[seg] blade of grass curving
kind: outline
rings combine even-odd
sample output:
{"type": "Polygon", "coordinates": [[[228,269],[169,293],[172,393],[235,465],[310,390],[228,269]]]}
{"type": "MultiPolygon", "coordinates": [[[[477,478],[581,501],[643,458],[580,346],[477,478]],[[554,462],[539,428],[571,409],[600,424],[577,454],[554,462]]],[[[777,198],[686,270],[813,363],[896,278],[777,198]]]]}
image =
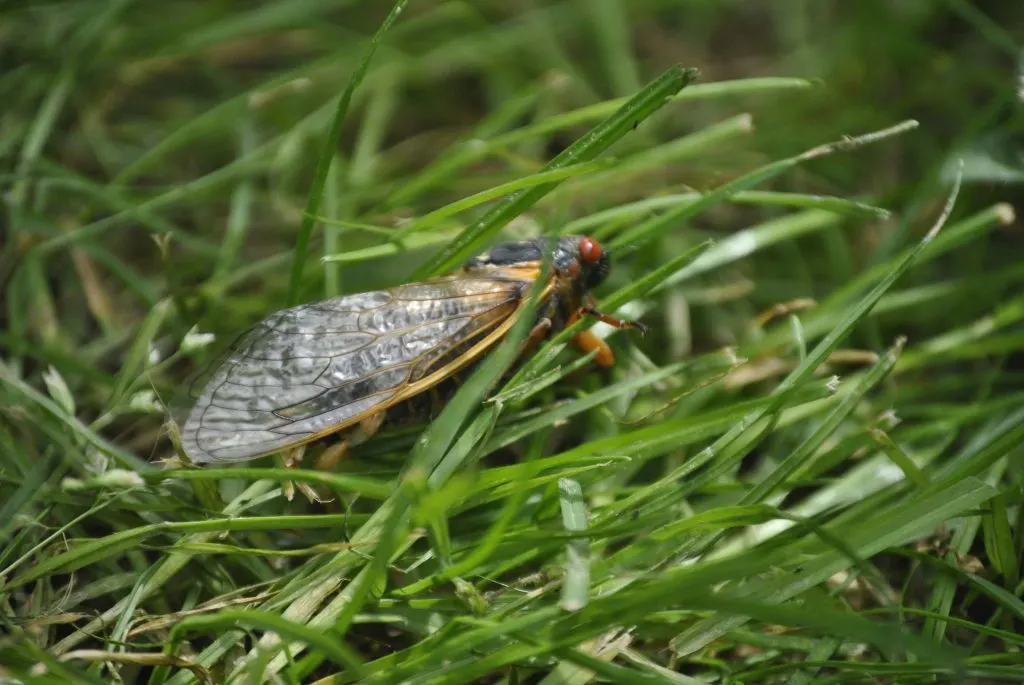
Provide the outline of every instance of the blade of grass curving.
{"type": "Polygon", "coordinates": [[[609,244],[609,248],[631,252],[646,241],[662,233],[707,209],[728,199],[738,192],[750,189],[782,174],[805,162],[836,152],[854,149],[907,131],[917,126],[917,121],[910,120],[889,128],[815,147],[798,155],[771,163],[726,183],[704,195],[696,202],[671,209],[644,222],[632,229],[624,232],[609,244]]]}
{"type": "MultiPolygon", "coordinates": [[[[837,197],[773,191],[749,190],[739,191],[728,198],[728,202],[772,207],[790,207],[800,209],[818,209],[841,215],[857,218],[884,220],[890,218],[891,214],[888,210],[865,203],[837,197]]],[[[672,207],[676,205],[695,203],[703,197],[702,193],[690,192],[652,197],[630,203],[622,204],[569,221],[558,230],[563,234],[588,234],[604,224],[616,220],[623,220],[641,216],[655,210],[672,207]]]]}
{"type": "MultiPolygon", "coordinates": [[[[530,175],[495,186],[444,206],[425,215],[398,229],[390,229],[323,217],[316,217],[322,224],[347,228],[357,228],[387,236],[400,245],[404,245],[411,235],[436,226],[449,217],[471,208],[517,191],[605,170],[616,165],[617,161],[613,159],[580,163],[562,168],[530,175]]],[[[338,261],[327,256],[324,261],[338,261]]]]}
{"type": "Polygon", "coordinates": [[[253,480],[288,481],[305,482],[329,486],[340,492],[357,493],[362,496],[377,500],[386,499],[391,493],[391,485],[385,481],[357,475],[308,469],[239,467],[235,468],[211,468],[198,469],[170,469],[141,474],[144,479],[150,482],[160,482],[173,479],[184,480],[215,481],[223,479],[238,478],[253,480]]]}
{"type": "Polygon", "coordinates": [[[718,615],[752,617],[768,623],[796,626],[814,631],[824,635],[864,641],[874,645],[889,654],[905,651],[934,660],[950,669],[955,669],[961,666],[962,655],[937,642],[910,631],[898,623],[884,623],[869,620],[851,612],[835,610],[822,602],[806,599],[798,606],[763,602],[740,596],[730,596],[724,593],[710,592],[688,597],[688,605],[697,610],[713,611],[718,615]]]}
{"type": "MultiPolygon", "coordinates": [[[[999,203],[966,219],[960,221],[950,226],[926,248],[920,256],[921,260],[930,260],[974,240],[981,234],[998,227],[1010,225],[1015,221],[1016,214],[1011,204],[999,203]]],[[[904,258],[913,251],[914,247],[909,247],[889,261],[873,266],[837,290],[822,304],[843,302],[862,290],[869,284],[879,278],[890,269],[893,264],[904,258]]]]}
{"type": "Polygon", "coordinates": [[[498,393],[489,397],[486,402],[493,403],[507,403],[516,407],[521,406],[526,400],[571,374],[588,365],[596,356],[598,350],[594,350],[565,365],[547,371],[528,381],[503,389],[498,393]]]}
{"type": "MultiPolygon", "coordinates": [[[[843,321],[822,339],[819,343],[796,368],[781,381],[772,392],[771,396],[780,400],[782,395],[807,381],[819,366],[826,361],[842,340],[848,336],[855,326],[874,306],[885,293],[915,262],[920,253],[929,245],[945,224],[952,210],[959,192],[959,180],[951,192],[941,214],[926,235],[903,259],[899,261],[873,289],[849,309],[843,321]]],[[[739,437],[750,427],[776,410],[773,404],[753,412],[717,440],[659,482],[678,481],[715,458],[728,445],[739,437]]],[[[639,496],[635,492],[634,500],[639,496]]]]}
{"type": "Polygon", "coordinates": [[[424,215],[396,231],[395,240],[400,240],[413,233],[423,231],[437,225],[449,217],[476,206],[515,192],[549,184],[558,183],[571,178],[603,171],[615,166],[618,162],[612,158],[578,163],[525,176],[493,187],[461,199],[424,215]]]}
{"type": "Polygon", "coordinates": [[[747,257],[770,246],[782,244],[804,235],[836,226],[842,218],[832,212],[817,210],[809,210],[769,220],[753,227],[747,228],[732,234],[720,240],[701,257],[688,266],[669,276],[659,288],[671,286],[747,257]]]}
{"type": "MultiPolygon", "coordinates": [[[[621,656],[626,647],[634,638],[631,633],[611,630],[608,639],[604,636],[573,649],[568,647],[555,648],[550,651],[561,660],[559,666],[537,685],[585,685],[595,680],[595,676],[600,676],[600,681],[622,685],[700,685],[701,681],[682,675],[646,659],[633,659],[639,669],[618,665],[612,661],[621,656]],[[589,654],[591,650],[597,651],[596,655],[589,654]]],[[[520,635],[521,640],[526,641],[528,636],[520,635]]]]}
{"type": "MultiPolygon", "coordinates": [[[[497,135],[497,127],[481,128],[427,168],[389,199],[386,206],[392,208],[411,202],[418,195],[441,181],[451,177],[460,169],[476,161],[520,143],[544,138],[552,133],[601,120],[611,115],[627,102],[628,98],[616,98],[545,118],[537,123],[497,135]]],[[[675,102],[692,101],[773,91],[811,88],[815,85],[807,79],[768,77],[732,80],[690,86],[673,97],[675,102]]]]}
{"type": "MultiPolygon", "coordinates": [[[[590,441],[561,453],[534,462],[533,468],[543,469],[571,465],[582,459],[605,457],[622,457],[628,454],[628,458],[642,462],[670,451],[690,445],[724,432],[756,408],[772,405],[774,398],[763,397],[699,414],[686,416],[590,441]]],[[[802,404],[804,411],[822,411],[816,405],[824,394],[832,394],[825,388],[808,384],[787,394],[784,406],[793,408],[795,413],[802,404]]],[[[488,483],[491,474],[500,479],[506,477],[510,470],[523,467],[503,467],[490,470],[481,476],[481,483],[488,483]]],[[[784,409],[778,421],[780,426],[785,426],[807,417],[802,413],[787,414],[784,409]]],[[[494,443],[506,440],[506,432],[499,432],[494,443]]],[[[824,401],[829,404],[835,400],[830,398],[824,401]]],[[[513,426],[510,430],[518,430],[519,426],[513,426]]]]}
{"type": "Polygon", "coordinates": [[[918,488],[927,488],[930,484],[930,480],[926,473],[919,468],[905,451],[884,431],[877,428],[869,429],[869,434],[874,442],[880,447],[882,451],[889,459],[894,464],[903,472],[904,476],[918,488]]]}
{"type": "MultiPolygon", "coordinates": [[[[325,256],[321,258],[321,262],[333,262],[352,263],[394,255],[409,250],[432,247],[449,243],[455,234],[451,232],[431,232],[420,234],[413,234],[403,239],[401,243],[391,242],[325,256]]],[[[330,221],[324,223],[345,227],[345,222],[339,221],[330,221]]]]}
{"type": "Polygon", "coordinates": [[[536,417],[523,422],[501,434],[486,446],[488,451],[493,451],[512,443],[545,427],[551,426],[572,416],[605,403],[615,397],[633,390],[652,385],[671,377],[687,366],[687,362],[680,362],[651,372],[627,379],[589,394],[570,403],[564,403],[536,417]]]}
{"type": "Polygon", "coordinates": [[[656,144],[623,158],[614,170],[595,174],[585,178],[578,178],[554,191],[545,201],[554,202],[596,195],[601,192],[629,182],[631,178],[646,173],[653,173],[697,156],[723,147],[729,140],[748,135],[753,131],[752,118],[750,114],[740,114],[692,133],[661,144],[656,144]]]}
{"type": "MultiPolygon", "coordinates": [[[[185,549],[192,545],[201,544],[224,532],[273,530],[280,527],[311,528],[326,528],[338,526],[346,521],[345,515],[323,515],[314,516],[280,516],[217,518],[200,521],[167,521],[121,530],[110,535],[80,541],[70,550],[49,556],[43,561],[10,580],[6,587],[18,587],[53,574],[69,573],[108,558],[138,547],[140,543],[157,536],[178,533],[195,535],[190,539],[182,538],[176,545],[176,549],[185,549]]],[[[13,564],[3,570],[6,575],[17,565],[13,564]]]]}
{"type": "Polygon", "coordinates": [[[354,92],[362,81],[377,48],[384,36],[398,18],[409,0],[397,0],[392,9],[371,40],[369,46],[359,62],[339,100],[329,131],[320,156],[308,199],[296,239],[287,299],[288,307],[298,303],[304,267],[308,254],[313,231],[316,221],[312,217],[318,213],[327,180],[328,173],[336,153],[341,133],[341,128],[347,113],[354,92]]]}
{"type": "Polygon", "coordinates": [[[1014,411],[997,416],[990,421],[956,454],[933,470],[931,488],[937,489],[966,478],[981,474],[998,461],[1005,457],[1016,458],[1024,448],[1024,408],[1014,407],[1014,411]]]}
{"type": "MultiPolygon", "coordinates": [[[[464,160],[466,164],[496,149],[502,149],[521,142],[545,136],[550,133],[601,120],[611,116],[631,100],[624,97],[593,104],[568,112],[551,116],[537,123],[495,137],[482,146],[475,146],[475,154],[464,160]]],[[[769,77],[731,80],[690,85],[670,98],[674,102],[685,102],[770,91],[794,89],[810,89],[814,84],[806,79],[769,77]]]]}
{"type": "MultiPolygon", "coordinates": [[[[691,83],[698,76],[695,70],[676,66],[668,70],[627,102],[613,114],[563,151],[544,167],[547,172],[575,164],[592,161],[613,143],[666,104],[670,98],[691,83]]],[[[414,272],[412,279],[417,280],[453,269],[480,250],[486,242],[511,220],[521,214],[554,188],[557,182],[520,191],[507,197],[466,228],[440,255],[426,263],[414,272]]]]}

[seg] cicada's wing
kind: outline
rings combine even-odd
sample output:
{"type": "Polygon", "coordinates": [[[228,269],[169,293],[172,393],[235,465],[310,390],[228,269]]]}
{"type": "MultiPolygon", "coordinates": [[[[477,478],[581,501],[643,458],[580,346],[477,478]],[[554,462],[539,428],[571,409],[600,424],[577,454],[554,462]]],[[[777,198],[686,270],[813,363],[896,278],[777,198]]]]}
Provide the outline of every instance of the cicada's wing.
{"type": "Polygon", "coordinates": [[[354,424],[436,384],[479,357],[512,326],[531,281],[514,277],[486,278],[456,275],[381,291],[345,296],[283,310],[271,315],[242,335],[209,372],[199,377],[191,390],[195,401],[181,427],[181,447],[195,463],[244,461],[304,443],[354,424]]]}

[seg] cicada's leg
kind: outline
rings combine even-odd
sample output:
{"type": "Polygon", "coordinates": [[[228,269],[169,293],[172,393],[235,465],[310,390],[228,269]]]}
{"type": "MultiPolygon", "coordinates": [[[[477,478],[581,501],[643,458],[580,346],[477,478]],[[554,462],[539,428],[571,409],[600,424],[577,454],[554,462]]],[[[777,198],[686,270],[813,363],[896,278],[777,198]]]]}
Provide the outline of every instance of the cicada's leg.
{"type": "Polygon", "coordinates": [[[349,439],[346,437],[341,439],[325,448],[317,457],[316,468],[319,470],[331,470],[347,454],[349,446],[349,439]]]}
{"type": "MultiPolygon", "coordinates": [[[[287,500],[293,499],[296,486],[308,500],[315,503],[322,503],[322,499],[309,484],[302,482],[294,482],[289,480],[282,483],[282,490],[287,500]]],[[[289,469],[296,468],[299,464],[304,456],[306,445],[302,444],[284,451],[282,455],[284,467],[289,469]]]]}
{"type": "Polygon", "coordinates": [[[527,338],[527,344],[533,346],[539,344],[546,336],[554,324],[551,319],[545,316],[540,318],[531,330],[527,338]]]}
{"type": "MultiPolygon", "coordinates": [[[[591,331],[585,331],[576,335],[572,341],[577,348],[585,354],[597,349],[595,360],[598,365],[608,368],[614,364],[614,356],[608,344],[591,331]]],[[[570,319],[570,324],[585,315],[595,318],[602,322],[620,329],[636,329],[644,336],[648,331],[648,327],[637,321],[621,320],[601,312],[593,306],[593,300],[588,298],[586,305],[580,308],[570,319]]]]}
{"type": "Polygon", "coordinates": [[[521,347],[520,355],[524,355],[533,352],[547,337],[554,325],[553,318],[555,306],[554,300],[548,300],[538,310],[537,314],[538,316],[537,321],[528,334],[521,347]]]}
{"type": "Polygon", "coordinates": [[[609,345],[603,340],[591,331],[586,331],[577,334],[572,338],[572,342],[576,348],[580,350],[583,354],[587,354],[594,350],[598,350],[593,360],[601,367],[608,368],[614,365],[614,355],[609,345]]]}
{"type": "Polygon", "coordinates": [[[328,448],[321,453],[317,460],[316,468],[320,470],[330,470],[340,462],[350,448],[361,444],[377,433],[385,418],[385,412],[381,411],[364,418],[353,430],[337,443],[328,448]]]}
{"type": "Polygon", "coordinates": [[[581,310],[582,314],[586,315],[619,329],[634,329],[644,335],[649,331],[649,327],[638,321],[622,320],[603,313],[591,306],[584,306],[581,310]]]}

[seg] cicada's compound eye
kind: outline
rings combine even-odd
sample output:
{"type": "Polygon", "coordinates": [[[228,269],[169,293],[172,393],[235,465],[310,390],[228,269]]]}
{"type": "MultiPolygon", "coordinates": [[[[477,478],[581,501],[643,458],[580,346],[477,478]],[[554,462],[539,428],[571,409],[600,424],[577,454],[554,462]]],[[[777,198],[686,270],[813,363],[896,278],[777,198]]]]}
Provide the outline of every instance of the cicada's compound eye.
{"type": "Polygon", "coordinates": [[[580,238],[579,245],[579,250],[581,258],[584,262],[591,264],[595,264],[599,262],[603,254],[603,251],[600,245],[595,239],[585,236],[580,238]]]}
{"type": "Polygon", "coordinates": [[[585,267],[586,275],[586,289],[592,289],[598,287],[606,278],[610,270],[610,259],[608,253],[604,251],[599,242],[593,238],[584,236],[579,239],[578,246],[579,258],[585,267]]]}

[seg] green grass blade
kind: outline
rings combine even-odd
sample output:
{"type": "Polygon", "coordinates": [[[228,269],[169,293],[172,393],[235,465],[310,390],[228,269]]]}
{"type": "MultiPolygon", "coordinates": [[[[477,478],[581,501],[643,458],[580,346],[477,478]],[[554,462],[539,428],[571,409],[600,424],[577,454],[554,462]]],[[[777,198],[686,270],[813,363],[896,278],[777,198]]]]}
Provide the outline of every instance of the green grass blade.
{"type": "Polygon", "coordinates": [[[287,302],[289,306],[298,304],[303,274],[315,223],[313,216],[318,213],[330,168],[335,156],[341,134],[341,128],[349,109],[353,94],[362,81],[377,48],[384,36],[396,21],[409,0],[397,0],[386,18],[374,35],[339,99],[329,131],[320,156],[300,227],[297,233],[288,291],[287,302]]]}
{"type": "MultiPolygon", "coordinates": [[[[583,609],[588,602],[590,585],[590,549],[587,539],[576,537],[566,543],[566,561],[561,606],[567,611],[574,612],[583,609]]],[[[558,483],[562,522],[566,531],[572,533],[584,533],[587,528],[587,513],[582,488],[578,482],[567,478],[561,478],[558,483]]]]}
{"type": "MultiPolygon", "coordinates": [[[[615,142],[663,106],[671,96],[683,89],[696,78],[696,71],[677,66],[667,71],[632,98],[607,119],[567,148],[546,165],[545,169],[551,171],[593,160],[615,142]]],[[[463,231],[440,255],[415,271],[413,275],[414,280],[451,270],[480,250],[484,244],[506,224],[534,204],[553,188],[555,184],[548,184],[515,193],[496,205],[463,231]]]]}

